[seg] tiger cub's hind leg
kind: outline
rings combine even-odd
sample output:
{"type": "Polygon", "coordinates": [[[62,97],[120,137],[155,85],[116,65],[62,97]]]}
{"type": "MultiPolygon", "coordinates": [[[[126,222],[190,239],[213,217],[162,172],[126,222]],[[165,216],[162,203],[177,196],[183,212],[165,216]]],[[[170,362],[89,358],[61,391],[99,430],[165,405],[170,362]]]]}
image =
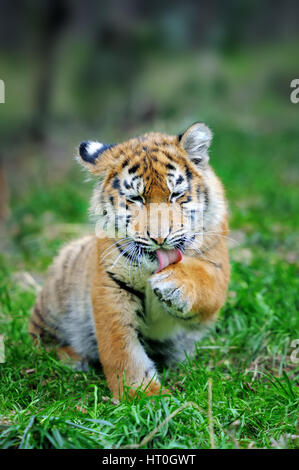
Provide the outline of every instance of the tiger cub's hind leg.
{"type": "Polygon", "coordinates": [[[58,344],[58,341],[56,333],[56,329],[53,325],[49,324],[49,322],[46,318],[40,305],[39,298],[33,308],[29,322],[28,331],[34,342],[38,346],[42,344],[45,346],[56,345],[58,344]]]}
{"type": "Polygon", "coordinates": [[[87,371],[89,368],[88,361],[79,354],[69,345],[62,344],[61,338],[58,338],[58,334],[57,327],[52,324],[43,312],[42,308],[41,308],[39,299],[38,299],[33,309],[29,324],[28,330],[36,345],[37,346],[43,346],[45,350],[49,352],[54,350],[61,361],[62,362],[76,370],[81,371],[87,371]]]}

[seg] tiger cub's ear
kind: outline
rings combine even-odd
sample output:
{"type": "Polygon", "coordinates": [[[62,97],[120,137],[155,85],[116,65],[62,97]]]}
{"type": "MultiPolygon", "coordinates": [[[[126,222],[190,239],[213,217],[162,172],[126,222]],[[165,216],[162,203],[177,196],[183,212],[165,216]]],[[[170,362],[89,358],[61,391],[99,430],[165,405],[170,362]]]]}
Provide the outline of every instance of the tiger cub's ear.
{"type": "Polygon", "coordinates": [[[79,147],[79,155],[77,159],[83,166],[87,167],[90,171],[94,172],[96,169],[98,163],[105,152],[113,147],[116,144],[105,144],[95,141],[83,141],[79,147]]]}
{"type": "Polygon", "coordinates": [[[208,151],[212,138],[212,133],[210,129],[204,124],[200,122],[197,122],[192,125],[182,134],[178,136],[178,139],[191,161],[197,166],[202,168],[206,166],[209,160],[208,151]]]}

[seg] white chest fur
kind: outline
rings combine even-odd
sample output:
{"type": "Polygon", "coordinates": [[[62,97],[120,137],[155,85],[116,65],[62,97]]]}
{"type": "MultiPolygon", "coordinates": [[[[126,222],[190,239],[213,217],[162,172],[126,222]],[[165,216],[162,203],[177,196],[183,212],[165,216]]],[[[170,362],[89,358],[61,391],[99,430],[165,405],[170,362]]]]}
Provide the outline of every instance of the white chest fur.
{"type": "Polygon", "coordinates": [[[145,295],[145,319],[141,326],[141,330],[144,335],[152,339],[161,340],[174,337],[179,333],[182,329],[181,321],[173,317],[164,309],[162,304],[157,298],[154,294],[149,284],[148,284],[146,288],[145,295]]]}
{"type": "Polygon", "coordinates": [[[202,329],[200,325],[192,324],[184,319],[177,318],[169,313],[169,309],[164,308],[162,303],[154,293],[149,282],[150,276],[154,273],[157,268],[157,262],[149,262],[149,261],[140,266],[130,266],[125,262],[121,263],[121,274],[122,280],[136,289],[144,292],[145,296],[145,309],[143,317],[139,317],[138,321],[140,332],[146,337],[155,340],[162,341],[168,339],[173,339],[179,336],[183,333],[188,336],[195,334],[196,338],[202,335],[202,329]]]}

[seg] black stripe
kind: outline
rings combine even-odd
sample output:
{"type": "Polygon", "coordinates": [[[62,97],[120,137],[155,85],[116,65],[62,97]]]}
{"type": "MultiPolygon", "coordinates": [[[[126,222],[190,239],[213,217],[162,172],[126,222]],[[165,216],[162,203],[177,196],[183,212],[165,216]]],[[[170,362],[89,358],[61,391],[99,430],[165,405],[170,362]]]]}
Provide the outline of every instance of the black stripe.
{"type": "Polygon", "coordinates": [[[144,305],[144,302],[145,298],[143,293],[136,290],[122,281],[117,278],[116,278],[114,274],[108,271],[107,272],[107,273],[112,280],[122,289],[139,298],[144,305]]]}
{"type": "Polygon", "coordinates": [[[183,205],[187,203],[192,201],[192,196],[188,195],[187,197],[186,195],[186,200],[185,200],[181,202],[180,201],[180,205],[183,205]]]}
{"type": "Polygon", "coordinates": [[[121,189],[120,185],[120,181],[118,177],[115,177],[113,181],[112,186],[113,188],[118,190],[118,191],[121,196],[124,195],[123,191],[121,189]]]}
{"type": "MultiPolygon", "coordinates": [[[[132,255],[129,251],[125,251],[128,246],[126,246],[123,250],[123,247],[117,243],[116,244],[116,245],[120,253],[126,258],[130,260],[132,259],[132,255]]],[[[137,266],[137,262],[135,261],[131,263],[133,264],[131,265],[137,266]]],[[[127,228],[127,225],[126,226],[127,228]]]]}
{"type": "Polygon", "coordinates": [[[175,170],[176,169],[175,166],[171,165],[173,164],[167,163],[169,164],[166,164],[167,169],[171,170],[175,170]]]}
{"type": "MultiPolygon", "coordinates": [[[[52,324],[52,323],[53,322],[49,323],[49,320],[44,318],[41,313],[38,307],[35,307],[34,310],[33,314],[36,315],[43,324],[43,327],[49,328],[53,330],[53,331],[58,330],[58,326],[52,324]]],[[[34,322],[33,319],[32,321],[34,322]]]]}
{"type": "Polygon", "coordinates": [[[114,189],[118,189],[119,191],[120,187],[120,181],[118,177],[115,177],[113,181],[113,184],[112,185],[114,189]]]}
{"type": "Polygon", "coordinates": [[[190,182],[191,178],[192,180],[193,175],[189,168],[186,166],[185,167],[185,172],[188,182],[190,182]]]}
{"type": "Polygon", "coordinates": [[[40,312],[39,308],[36,306],[35,306],[33,314],[34,313],[45,325],[45,321],[43,317],[40,312]]]}
{"type": "Polygon", "coordinates": [[[29,332],[30,336],[36,340],[38,340],[40,338],[39,335],[35,334],[36,333],[29,332]]]}
{"type": "Polygon", "coordinates": [[[34,326],[34,327],[39,329],[41,331],[39,332],[44,332],[44,328],[40,325],[36,323],[32,318],[30,321],[34,326]]]}
{"type": "Polygon", "coordinates": [[[163,152],[166,157],[167,158],[171,161],[174,161],[173,157],[170,153],[169,151],[163,149],[163,152]]]}
{"type": "MultiPolygon", "coordinates": [[[[57,340],[57,338],[55,335],[45,328],[37,323],[32,319],[30,319],[30,323],[41,332],[36,335],[31,333],[30,333],[32,337],[33,335],[37,338],[43,338],[44,342],[45,341],[48,339],[57,340]]],[[[46,324],[45,326],[47,326],[46,324]]]]}

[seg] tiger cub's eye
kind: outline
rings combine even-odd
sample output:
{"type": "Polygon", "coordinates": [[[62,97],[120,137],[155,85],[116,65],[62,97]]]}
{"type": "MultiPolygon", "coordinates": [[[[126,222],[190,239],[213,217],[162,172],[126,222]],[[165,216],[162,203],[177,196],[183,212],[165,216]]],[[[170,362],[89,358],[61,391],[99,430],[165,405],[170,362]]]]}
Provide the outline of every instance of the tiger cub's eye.
{"type": "Polygon", "coordinates": [[[184,195],[184,192],[173,192],[170,196],[170,201],[173,202],[173,201],[178,199],[184,195]]]}

